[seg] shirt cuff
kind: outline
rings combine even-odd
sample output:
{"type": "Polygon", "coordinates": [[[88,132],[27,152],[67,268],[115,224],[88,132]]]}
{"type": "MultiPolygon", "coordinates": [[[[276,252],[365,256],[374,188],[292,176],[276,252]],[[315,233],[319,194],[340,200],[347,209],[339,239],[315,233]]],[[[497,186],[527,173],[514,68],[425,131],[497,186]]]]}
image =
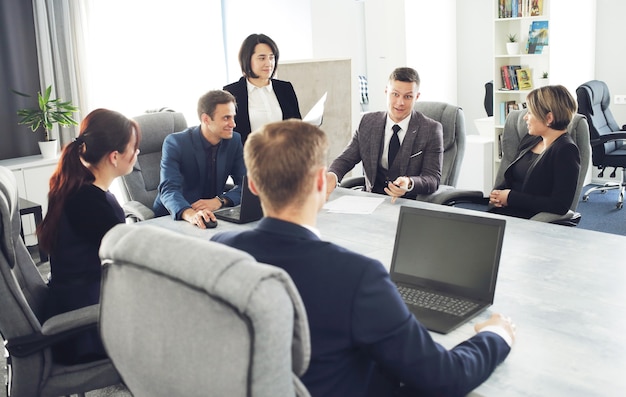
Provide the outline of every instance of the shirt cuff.
{"type": "Polygon", "coordinates": [[[479,332],[490,332],[494,333],[498,335],[506,342],[509,347],[512,347],[513,341],[511,336],[510,335],[503,327],[495,325],[490,325],[481,329],[479,332]]]}

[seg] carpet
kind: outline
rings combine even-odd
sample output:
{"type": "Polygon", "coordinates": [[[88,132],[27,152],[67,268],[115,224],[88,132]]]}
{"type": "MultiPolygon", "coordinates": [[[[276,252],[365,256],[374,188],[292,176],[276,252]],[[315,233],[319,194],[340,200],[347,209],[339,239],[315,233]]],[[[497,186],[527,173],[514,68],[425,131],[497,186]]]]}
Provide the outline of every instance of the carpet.
{"type": "MultiPolygon", "coordinates": [[[[578,228],[621,235],[626,235],[626,208],[617,209],[616,205],[618,198],[618,189],[609,190],[604,193],[598,192],[592,192],[587,201],[582,201],[582,194],[577,210],[582,216],[578,228]]],[[[588,185],[583,188],[583,194],[590,188],[597,185],[588,185]]]]}

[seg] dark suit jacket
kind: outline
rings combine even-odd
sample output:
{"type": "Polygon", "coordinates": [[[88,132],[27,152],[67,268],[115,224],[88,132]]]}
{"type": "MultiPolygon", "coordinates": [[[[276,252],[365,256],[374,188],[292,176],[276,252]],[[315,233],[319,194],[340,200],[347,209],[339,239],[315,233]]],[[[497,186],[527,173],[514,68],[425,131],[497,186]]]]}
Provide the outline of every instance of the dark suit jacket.
{"type": "Polygon", "coordinates": [[[216,235],[211,239],[250,253],[257,261],[274,265],[286,270],[295,283],[306,307],[311,334],[312,355],[309,368],[302,379],[312,396],[364,396],[371,380],[371,373],[374,363],[382,370],[424,395],[460,396],[465,394],[483,382],[511,350],[501,337],[491,332],[482,332],[449,351],[433,341],[429,333],[408,310],[390,279],[387,271],[380,262],[319,239],[314,233],[304,227],[272,218],[263,218],[255,229],[239,232],[224,232],[216,235]]]}
{"type": "MultiPolygon", "coordinates": [[[[192,203],[202,198],[211,198],[209,197],[202,197],[206,176],[206,161],[207,157],[202,143],[204,139],[200,130],[200,125],[167,136],[163,143],[159,186],[153,209],[156,216],[171,214],[174,219],[179,219],[183,210],[190,208],[192,203]]],[[[223,190],[229,175],[236,186],[225,194],[235,206],[241,202],[241,185],[243,177],[246,173],[243,157],[243,148],[239,134],[235,132],[232,138],[222,140],[217,153],[217,181],[218,191],[223,190]]]]}
{"type": "MultiPolygon", "coordinates": [[[[236,125],[235,130],[241,134],[242,143],[245,143],[247,136],[251,133],[251,128],[248,109],[248,94],[246,78],[242,76],[239,81],[230,84],[223,87],[223,89],[231,93],[235,96],[237,103],[237,112],[235,118],[236,125]]],[[[290,82],[280,80],[272,79],[272,86],[277,98],[283,114],[283,120],[292,118],[301,119],[302,117],[300,113],[297,97],[294,88],[290,82]]]]}
{"type": "MultiPolygon", "coordinates": [[[[430,194],[436,191],[440,183],[443,158],[443,129],[440,123],[425,116],[417,111],[413,110],[406,134],[396,158],[389,171],[389,179],[393,180],[400,176],[408,176],[413,180],[414,188],[404,196],[413,198],[418,194],[430,194]]],[[[384,131],[387,116],[387,112],[374,112],[364,114],[358,128],[347,147],[330,165],[329,170],[337,175],[339,180],[358,163],[362,161],[365,174],[366,190],[372,191],[383,147],[384,131]]]]}
{"type": "MultiPolygon", "coordinates": [[[[548,212],[558,214],[564,214],[569,210],[575,196],[580,168],[580,156],[578,148],[569,135],[566,133],[557,138],[543,153],[534,165],[529,170],[524,180],[522,190],[511,190],[508,197],[508,206],[501,208],[493,208],[489,211],[524,218],[530,218],[540,212],[548,212]]],[[[505,179],[503,184],[494,189],[507,189],[511,188],[512,168],[516,162],[535,146],[543,138],[536,136],[527,135],[520,141],[519,154],[506,170],[504,175],[505,179]]]]}

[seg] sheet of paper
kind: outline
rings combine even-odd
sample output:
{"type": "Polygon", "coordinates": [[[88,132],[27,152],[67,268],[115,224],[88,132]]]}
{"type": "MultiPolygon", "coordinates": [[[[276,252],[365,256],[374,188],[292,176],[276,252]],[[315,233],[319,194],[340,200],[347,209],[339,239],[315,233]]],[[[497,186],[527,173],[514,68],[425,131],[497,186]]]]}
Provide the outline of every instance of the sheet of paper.
{"type": "Polygon", "coordinates": [[[384,201],[384,197],[379,198],[375,197],[342,196],[332,201],[326,203],[323,208],[330,212],[358,214],[370,214],[384,201]]]}

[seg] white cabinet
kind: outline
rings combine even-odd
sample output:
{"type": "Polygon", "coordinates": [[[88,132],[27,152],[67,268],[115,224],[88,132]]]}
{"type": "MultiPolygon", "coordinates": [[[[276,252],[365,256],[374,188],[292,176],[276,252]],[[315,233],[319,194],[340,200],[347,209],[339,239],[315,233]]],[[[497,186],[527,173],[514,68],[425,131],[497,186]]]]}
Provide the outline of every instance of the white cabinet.
{"type": "MultiPolygon", "coordinates": [[[[12,159],[0,160],[0,165],[9,169],[14,173],[17,183],[19,196],[35,203],[41,204],[43,217],[47,210],[47,196],[49,189],[49,181],[50,177],[56,168],[58,159],[45,159],[40,155],[36,155],[12,159]]],[[[35,230],[34,220],[32,216],[24,216],[23,221],[24,233],[26,236],[34,234],[35,230]]]]}
{"type": "Polygon", "coordinates": [[[500,8],[515,8],[510,5],[515,1],[520,5],[526,0],[493,0],[494,20],[493,72],[494,90],[493,98],[494,116],[494,178],[499,165],[500,153],[499,138],[503,131],[503,120],[508,108],[507,103],[515,103],[522,107],[530,90],[538,87],[543,72],[548,72],[549,84],[559,84],[565,86],[575,98],[575,89],[585,82],[595,78],[595,36],[596,0],[530,0],[530,4],[537,2],[543,3],[541,16],[500,17],[500,8]],[[524,90],[503,90],[502,68],[506,65],[518,65],[531,71],[532,88],[524,90]],[[534,21],[548,21],[548,45],[544,47],[541,54],[526,54],[530,26],[534,21]],[[515,34],[519,42],[520,53],[511,55],[507,53],[506,45],[510,34],[515,34]]]}

